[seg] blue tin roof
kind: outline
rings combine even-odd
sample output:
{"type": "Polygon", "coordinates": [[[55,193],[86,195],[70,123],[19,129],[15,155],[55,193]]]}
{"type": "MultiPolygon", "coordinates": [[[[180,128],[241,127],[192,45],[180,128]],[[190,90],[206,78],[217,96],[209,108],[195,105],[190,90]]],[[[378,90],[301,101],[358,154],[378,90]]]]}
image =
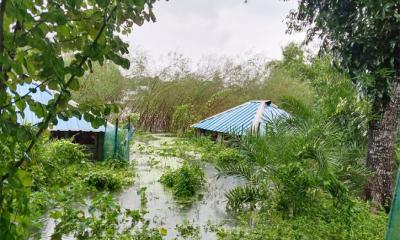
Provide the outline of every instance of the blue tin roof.
{"type": "MultiPolygon", "coordinates": [[[[72,117],[66,121],[59,118],[57,118],[59,122],[55,125],[50,126],[50,131],[71,131],[94,132],[105,132],[105,128],[106,127],[102,126],[96,129],[97,128],[92,127],[91,123],[83,119],[84,118],[80,119],[76,117],[72,117]]],[[[18,114],[18,122],[23,123],[28,123],[33,125],[37,124],[43,120],[42,118],[38,118],[35,113],[30,110],[28,106],[24,110],[24,117],[18,114]]],[[[47,104],[53,97],[53,92],[48,90],[41,91],[38,87],[36,93],[29,93],[32,99],[43,104],[47,104]]],[[[30,88],[35,88],[39,85],[33,82],[28,84],[18,85],[16,91],[20,96],[24,95],[28,93],[30,88]]],[[[78,104],[72,101],[71,100],[70,104],[78,104]]]]}
{"type": "Polygon", "coordinates": [[[288,113],[280,109],[269,101],[262,100],[258,101],[250,101],[243,104],[220,113],[210,117],[191,126],[194,128],[223,133],[231,133],[240,135],[252,131],[257,131],[261,133],[265,132],[265,127],[268,122],[281,117],[289,117],[288,113]]]}

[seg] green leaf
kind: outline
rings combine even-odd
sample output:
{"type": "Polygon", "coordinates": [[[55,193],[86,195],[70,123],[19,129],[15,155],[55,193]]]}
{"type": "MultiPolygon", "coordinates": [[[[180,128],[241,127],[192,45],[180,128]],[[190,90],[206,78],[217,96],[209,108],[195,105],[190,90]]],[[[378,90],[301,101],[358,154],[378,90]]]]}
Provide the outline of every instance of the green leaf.
{"type": "Polygon", "coordinates": [[[67,20],[65,16],[64,15],[64,11],[63,11],[60,9],[56,10],[56,9],[51,10],[53,11],[46,12],[41,15],[41,19],[44,21],[51,22],[56,22],[60,24],[65,24],[67,20]]]}
{"type": "Polygon", "coordinates": [[[77,78],[75,78],[71,80],[69,84],[69,88],[72,90],[76,91],[79,90],[80,84],[79,86],[79,82],[77,78]]]}
{"type": "Polygon", "coordinates": [[[96,2],[99,6],[103,8],[108,6],[110,2],[110,0],[96,0],[96,2]]]}
{"type": "Polygon", "coordinates": [[[123,67],[123,68],[128,69],[129,69],[130,65],[130,64],[129,60],[122,57],[117,54],[113,53],[109,53],[107,56],[107,58],[111,60],[116,64],[123,67]]]}
{"type": "Polygon", "coordinates": [[[136,6],[140,8],[143,8],[145,3],[145,0],[135,0],[133,1],[135,5],[136,6]]]}
{"type": "Polygon", "coordinates": [[[16,174],[18,179],[19,179],[22,184],[24,187],[28,187],[32,186],[32,179],[29,172],[19,169],[18,169],[16,174]]]}

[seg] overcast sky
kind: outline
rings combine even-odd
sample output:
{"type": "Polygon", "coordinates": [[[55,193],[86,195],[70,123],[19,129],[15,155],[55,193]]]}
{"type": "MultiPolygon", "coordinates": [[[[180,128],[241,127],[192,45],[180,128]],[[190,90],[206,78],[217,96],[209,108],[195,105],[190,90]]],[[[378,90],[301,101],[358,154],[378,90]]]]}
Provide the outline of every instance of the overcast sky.
{"type": "Polygon", "coordinates": [[[154,10],[157,19],[156,23],[145,23],[144,26],[135,28],[128,38],[132,50],[139,49],[147,52],[155,58],[173,52],[177,52],[195,60],[207,55],[228,56],[263,54],[269,59],[281,59],[281,47],[292,41],[299,42],[303,39],[303,34],[291,35],[285,34],[286,27],[285,18],[290,9],[296,8],[296,1],[268,0],[249,0],[246,5],[243,0],[171,0],[167,2],[162,0],[156,3],[154,10]]]}

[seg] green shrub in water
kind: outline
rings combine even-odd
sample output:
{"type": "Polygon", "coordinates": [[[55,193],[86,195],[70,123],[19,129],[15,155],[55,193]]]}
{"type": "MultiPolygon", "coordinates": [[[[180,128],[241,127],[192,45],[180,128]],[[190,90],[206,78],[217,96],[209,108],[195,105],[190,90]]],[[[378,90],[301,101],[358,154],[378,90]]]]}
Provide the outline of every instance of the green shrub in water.
{"type": "Polygon", "coordinates": [[[175,170],[168,170],[161,176],[160,181],[163,185],[167,187],[172,189],[174,196],[178,198],[186,198],[194,196],[196,194],[197,190],[201,188],[205,180],[204,176],[204,172],[200,166],[186,163],[179,168],[175,170]]]}
{"type": "Polygon", "coordinates": [[[109,171],[99,171],[101,172],[97,172],[89,173],[85,179],[86,185],[94,187],[98,190],[104,190],[113,191],[118,190],[122,188],[122,182],[116,175],[109,171]]]}

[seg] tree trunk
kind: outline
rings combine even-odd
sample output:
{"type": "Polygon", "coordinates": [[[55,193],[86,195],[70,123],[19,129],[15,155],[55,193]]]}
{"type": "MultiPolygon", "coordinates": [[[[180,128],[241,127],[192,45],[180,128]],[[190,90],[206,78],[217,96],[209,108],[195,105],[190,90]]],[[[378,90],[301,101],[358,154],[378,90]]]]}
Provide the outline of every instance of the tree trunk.
{"type": "Polygon", "coordinates": [[[393,194],[393,165],[395,157],[395,152],[397,131],[398,119],[397,119],[400,100],[400,88],[398,80],[398,76],[393,84],[392,100],[383,105],[383,109],[376,109],[377,111],[381,110],[378,118],[375,118],[369,121],[368,142],[367,167],[374,174],[370,178],[365,189],[365,196],[367,200],[372,200],[374,203],[384,207],[386,211],[389,211],[393,194]]]}

